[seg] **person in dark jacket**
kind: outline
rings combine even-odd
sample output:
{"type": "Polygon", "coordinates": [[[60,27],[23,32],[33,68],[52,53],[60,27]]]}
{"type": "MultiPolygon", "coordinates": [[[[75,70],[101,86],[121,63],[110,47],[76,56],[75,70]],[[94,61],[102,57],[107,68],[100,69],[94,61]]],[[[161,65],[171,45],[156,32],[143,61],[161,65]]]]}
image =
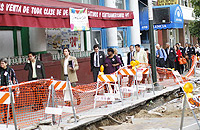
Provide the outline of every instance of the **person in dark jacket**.
{"type": "MultiPolygon", "coordinates": [[[[46,78],[44,66],[42,62],[36,59],[36,57],[35,53],[31,52],[28,55],[28,61],[25,65],[24,70],[29,71],[28,78],[29,81],[33,80],[42,79],[46,78]]],[[[36,87],[32,87],[32,90],[34,94],[35,100],[34,98],[34,102],[35,102],[33,107],[31,108],[36,111],[37,110],[43,109],[44,107],[42,102],[42,98],[41,95],[38,95],[38,92],[42,91],[42,88],[36,87]]]]}
{"type": "Polygon", "coordinates": [[[175,68],[175,65],[176,53],[174,48],[170,47],[170,44],[168,43],[166,43],[166,47],[165,51],[167,55],[166,66],[168,68],[172,68],[170,69],[175,68]]]}
{"type": "Polygon", "coordinates": [[[28,78],[29,81],[33,80],[42,79],[46,78],[44,66],[42,62],[36,59],[36,54],[32,52],[31,51],[28,55],[28,61],[25,65],[24,70],[29,71],[28,78]]]}
{"type": "Polygon", "coordinates": [[[104,64],[105,59],[105,55],[103,51],[99,51],[99,47],[97,44],[93,46],[94,52],[93,51],[90,55],[91,60],[90,58],[91,71],[93,72],[93,77],[95,83],[97,80],[98,75],[100,70],[100,66],[104,64]]]}
{"type": "Polygon", "coordinates": [[[186,57],[187,62],[185,71],[189,71],[189,70],[191,67],[191,56],[192,52],[191,48],[190,48],[188,43],[185,44],[184,52],[184,54],[183,52],[185,59],[186,57]]]}
{"type": "Polygon", "coordinates": [[[114,54],[114,50],[112,48],[108,48],[107,51],[108,56],[106,58],[104,64],[104,69],[105,67],[104,73],[106,74],[110,74],[116,71],[118,66],[122,65],[121,64],[121,62],[119,58],[115,55],[114,54]]]}
{"type": "Polygon", "coordinates": [[[134,52],[134,46],[132,45],[130,45],[129,50],[130,48],[130,52],[128,52],[127,57],[127,65],[130,65],[130,62],[134,60],[134,54],[135,50],[134,52]]]}
{"type": "MultiPolygon", "coordinates": [[[[0,75],[0,79],[1,81],[0,84],[1,82],[0,86],[6,86],[14,84],[17,84],[18,83],[16,77],[14,70],[8,66],[7,61],[7,59],[6,58],[2,58],[0,61],[1,62],[0,75]]],[[[7,115],[8,105],[6,104],[2,105],[4,106],[4,118],[1,120],[5,123],[7,123],[7,115]]],[[[13,117],[12,108],[10,104],[9,115],[10,115],[9,119],[13,119],[13,117]]]]}

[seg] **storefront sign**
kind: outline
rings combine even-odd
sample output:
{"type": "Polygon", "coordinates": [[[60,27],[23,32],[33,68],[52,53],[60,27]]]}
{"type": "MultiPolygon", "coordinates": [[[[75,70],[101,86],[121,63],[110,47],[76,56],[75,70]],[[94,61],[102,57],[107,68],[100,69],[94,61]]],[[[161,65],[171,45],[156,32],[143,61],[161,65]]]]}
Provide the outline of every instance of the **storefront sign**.
{"type": "Polygon", "coordinates": [[[69,9],[70,17],[70,23],[71,31],[82,31],[89,30],[89,24],[87,12],[87,9],[77,9],[71,8],[69,9]]]}
{"type": "Polygon", "coordinates": [[[178,0],[158,0],[157,3],[158,1],[158,6],[167,5],[169,5],[178,4],[178,0]]]}
{"type": "Polygon", "coordinates": [[[71,49],[69,50],[74,50],[74,51],[78,50],[77,51],[81,49],[81,32],[75,31],[76,32],[72,32],[70,29],[66,28],[58,28],[54,29],[47,29],[46,33],[47,35],[47,50],[51,51],[54,50],[60,50],[64,48],[65,47],[67,47],[71,49]]]}
{"type": "MultiPolygon", "coordinates": [[[[69,18],[69,8],[57,8],[51,7],[37,6],[26,4],[21,4],[10,2],[6,2],[2,1],[1,3],[0,1],[0,14],[14,14],[28,16],[46,17],[60,17],[69,18]]],[[[127,19],[131,19],[133,18],[133,14],[128,12],[124,12],[106,11],[98,11],[91,9],[89,9],[85,12],[87,12],[89,18],[93,18],[108,19],[122,19],[120,18],[127,19]]]]}

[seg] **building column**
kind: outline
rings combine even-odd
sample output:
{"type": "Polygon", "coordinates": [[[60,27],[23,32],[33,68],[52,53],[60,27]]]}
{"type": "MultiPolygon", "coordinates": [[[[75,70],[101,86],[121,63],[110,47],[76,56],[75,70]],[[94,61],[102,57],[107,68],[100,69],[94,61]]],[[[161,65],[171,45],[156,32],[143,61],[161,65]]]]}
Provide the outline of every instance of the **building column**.
{"type": "Polygon", "coordinates": [[[140,31],[139,16],[139,7],[138,0],[130,0],[129,3],[131,12],[132,10],[134,14],[133,26],[131,28],[131,44],[141,44],[140,31]]]}
{"type": "MultiPolygon", "coordinates": [[[[112,27],[114,28],[109,28],[106,30],[107,36],[107,44],[108,42],[107,46],[108,48],[112,47],[110,48],[118,48],[117,33],[117,27],[112,27]]],[[[116,0],[105,0],[105,6],[107,7],[116,8],[116,4],[115,6],[116,0]]]]}

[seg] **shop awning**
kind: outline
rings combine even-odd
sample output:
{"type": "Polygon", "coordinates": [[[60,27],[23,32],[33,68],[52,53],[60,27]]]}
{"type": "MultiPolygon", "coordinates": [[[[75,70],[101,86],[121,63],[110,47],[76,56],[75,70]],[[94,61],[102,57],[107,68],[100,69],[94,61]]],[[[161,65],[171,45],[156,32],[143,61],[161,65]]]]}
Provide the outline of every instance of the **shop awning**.
{"type": "Polygon", "coordinates": [[[148,11],[148,7],[141,7],[140,10],[139,14],[140,24],[140,29],[141,31],[145,30],[149,30],[149,20],[148,11]]]}
{"type": "Polygon", "coordinates": [[[125,10],[95,5],[61,1],[57,0],[1,0],[0,3],[0,26],[13,26],[28,27],[51,28],[68,28],[70,27],[69,18],[69,8],[74,8],[79,9],[86,8],[88,9],[89,25],[91,27],[106,28],[110,27],[131,26],[133,25],[133,21],[132,21],[134,17],[132,11],[125,10]]]}
{"type": "Polygon", "coordinates": [[[183,14],[181,8],[177,3],[176,5],[172,5],[158,6],[154,6],[153,9],[157,9],[157,10],[154,10],[154,14],[154,20],[161,16],[161,17],[163,16],[164,20],[162,24],[154,24],[154,28],[155,30],[168,29],[183,28],[184,21],[183,18],[183,14]],[[159,12],[158,8],[159,9],[166,9],[168,8],[169,10],[169,16],[165,16],[163,15],[166,15],[166,11],[165,13],[160,12],[160,13],[160,15],[155,15],[156,14],[158,14],[159,12]],[[169,20],[169,22],[164,23],[166,20],[167,22],[167,17],[171,18],[169,20]]]}

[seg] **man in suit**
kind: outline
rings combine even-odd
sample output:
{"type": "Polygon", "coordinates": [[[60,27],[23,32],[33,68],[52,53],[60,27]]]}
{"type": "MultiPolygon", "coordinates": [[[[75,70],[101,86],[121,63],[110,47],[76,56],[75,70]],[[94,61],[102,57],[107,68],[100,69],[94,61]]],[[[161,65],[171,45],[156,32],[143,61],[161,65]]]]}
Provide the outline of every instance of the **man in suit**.
{"type": "Polygon", "coordinates": [[[103,51],[99,51],[99,47],[97,44],[93,46],[94,52],[93,51],[90,55],[91,61],[90,59],[91,69],[92,73],[93,71],[93,76],[94,82],[97,82],[97,78],[100,70],[100,66],[104,64],[105,59],[105,55],[103,51]]]}
{"type": "MultiPolygon", "coordinates": [[[[148,64],[148,62],[147,53],[145,51],[141,50],[140,45],[138,44],[135,45],[136,52],[134,54],[134,59],[139,61],[140,63],[144,63],[146,68],[148,64]]],[[[147,78],[147,74],[143,74],[143,77],[141,81],[143,83],[145,83],[145,78],[147,78]]]]}
{"type": "MultiPolygon", "coordinates": [[[[46,78],[45,73],[44,66],[42,62],[36,59],[36,54],[32,52],[31,51],[28,55],[28,61],[25,65],[24,70],[29,71],[28,78],[29,81],[33,80],[42,79],[46,78]]],[[[34,102],[35,102],[33,107],[31,108],[36,111],[37,110],[43,109],[44,107],[42,102],[42,98],[41,95],[38,95],[38,92],[43,90],[43,88],[36,87],[32,87],[32,90],[34,94],[35,100],[34,98],[34,102]]]]}
{"type": "Polygon", "coordinates": [[[156,66],[161,67],[165,67],[166,63],[165,64],[167,57],[167,55],[164,49],[159,46],[161,45],[157,44],[156,47],[157,48],[156,55],[156,66]]]}
{"type": "Polygon", "coordinates": [[[43,63],[40,61],[36,59],[36,54],[32,52],[31,51],[28,55],[28,61],[25,65],[24,70],[29,71],[28,78],[29,81],[34,80],[47,78],[46,77],[43,63]]]}
{"type": "MultiPolygon", "coordinates": [[[[63,51],[65,58],[61,59],[61,80],[67,81],[68,79],[70,82],[72,87],[75,87],[75,82],[79,81],[78,80],[76,72],[79,68],[78,63],[76,57],[70,56],[70,50],[68,48],[64,48],[63,51]]],[[[69,90],[67,90],[69,89],[65,90],[64,100],[66,104],[66,106],[71,106],[71,102],[69,101],[71,101],[70,97],[69,93],[70,94],[69,90]]],[[[80,97],[78,93],[79,92],[73,91],[73,94],[74,96],[77,100],[77,104],[78,106],[81,102],[80,97]]]]}
{"type": "Polygon", "coordinates": [[[127,65],[130,65],[130,63],[133,59],[134,61],[134,46],[132,45],[131,44],[129,48],[130,50],[130,51],[127,55],[127,65]]]}
{"type": "Polygon", "coordinates": [[[166,47],[165,51],[167,55],[166,63],[166,67],[168,68],[172,68],[171,69],[175,67],[175,65],[176,53],[174,48],[170,47],[170,44],[168,43],[166,43],[166,47]]]}

